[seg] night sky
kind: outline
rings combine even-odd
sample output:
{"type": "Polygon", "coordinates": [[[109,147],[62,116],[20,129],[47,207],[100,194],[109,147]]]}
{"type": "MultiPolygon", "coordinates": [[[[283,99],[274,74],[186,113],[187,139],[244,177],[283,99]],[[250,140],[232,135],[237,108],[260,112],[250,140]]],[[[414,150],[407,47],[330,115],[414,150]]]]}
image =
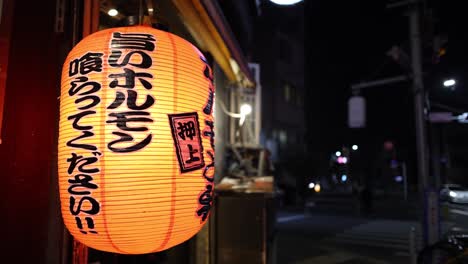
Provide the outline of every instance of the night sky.
{"type": "MultiPolygon", "coordinates": [[[[306,108],[309,146],[314,160],[320,163],[326,162],[330,153],[342,145],[359,144],[365,156],[371,161],[380,149],[384,140],[390,139],[395,141],[402,158],[411,161],[415,158],[413,106],[413,99],[409,82],[366,89],[361,92],[367,103],[367,126],[363,129],[348,129],[347,124],[347,101],[351,94],[350,86],[355,83],[400,75],[405,72],[385,54],[394,45],[400,46],[409,54],[408,27],[408,18],[403,15],[403,9],[390,10],[385,7],[390,1],[375,1],[369,0],[349,1],[305,0],[306,26],[306,89],[308,93],[308,101],[306,108]]],[[[459,7],[449,6],[441,1],[427,1],[426,6],[434,8],[433,12],[436,23],[424,23],[426,32],[443,33],[449,36],[447,53],[437,65],[432,64],[430,41],[432,35],[427,34],[425,43],[424,56],[425,85],[429,92],[430,99],[468,112],[468,86],[463,85],[467,67],[466,44],[466,19],[457,10],[464,10],[459,7]],[[452,74],[458,81],[457,89],[453,91],[442,90],[441,78],[452,74]]]]}

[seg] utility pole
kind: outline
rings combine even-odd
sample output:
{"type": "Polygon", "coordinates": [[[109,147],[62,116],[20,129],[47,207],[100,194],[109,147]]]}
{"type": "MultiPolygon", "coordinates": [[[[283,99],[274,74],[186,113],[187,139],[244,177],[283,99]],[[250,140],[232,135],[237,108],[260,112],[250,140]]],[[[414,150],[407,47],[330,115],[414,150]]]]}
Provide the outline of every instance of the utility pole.
{"type": "Polygon", "coordinates": [[[422,224],[425,245],[433,244],[440,239],[440,233],[439,196],[438,191],[434,189],[434,185],[429,174],[429,158],[426,120],[425,97],[426,97],[423,80],[421,39],[420,16],[421,0],[403,0],[405,1],[395,2],[387,5],[387,8],[397,8],[404,7],[408,8],[409,35],[411,46],[411,73],[407,76],[397,76],[390,78],[355,84],[351,87],[354,94],[358,93],[360,89],[368,88],[410,80],[412,81],[412,90],[414,98],[414,106],[415,128],[416,143],[418,182],[419,184],[418,189],[424,212],[420,217],[422,224]]]}
{"type": "MultiPolygon", "coordinates": [[[[411,48],[411,71],[412,89],[414,97],[415,132],[416,140],[417,165],[419,188],[419,193],[423,194],[427,189],[431,187],[431,183],[429,180],[429,175],[427,139],[425,109],[425,93],[423,81],[421,42],[420,21],[420,0],[408,0],[406,1],[398,2],[387,5],[387,8],[393,8],[405,6],[409,6],[409,28],[411,48]]],[[[394,83],[404,81],[409,79],[408,76],[403,75],[390,78],[369,82],[354,84],[352,87],[353,91],[363,88],[371,87],[394,83]]]]}
{"type": "Polygon", "coordinates": [[[420,9],[418,4],[418,0],[410,0],[409,27],[410,31],[411,53],[411,58],[413,89],[414,96],[416,139],[418,174],[419,190],[422,194],[430,185],[428,170],[428,156],[427,139],[425,113],[425,93],[423,81],[422,62],[420,23],[420,9]]]}
{"type": "Polygon", "coordinates": [[[426,124],[425,93],[423,79],[422,61],[420,16],[421,8],[421,0],[407,0],[387,5],[387,8],[407,7],[409,19],[409,35],[411,46],[411,72],[412,88],[414,99],[414,107],[415,127],[418,181],[419,184],[418,189],[425,213],[421,215],[424,239],[424,244],[427,245],[437,242],[440,238],[440,230],[439,195],[437,190],[435,190],[429,174],[427,129],[426,124]]]}
{"type": "Polygon", "coordinates": [[[437,242],[440,238],[440,222],[439,195],[437,191],[433,189],[433,185],[429,175],[427,137],[427,131],[425,113],[425,93],[423,79],[422,62],[420,16],[420,0],[409,0],[409,28],[411,48],[411,59],[412,77],[414,98],[417,160],[418,177],[420,198],[422,199],[423,203],[424,212],[421,216],[423,226],[424,244],[429,245],[437,242]]]}

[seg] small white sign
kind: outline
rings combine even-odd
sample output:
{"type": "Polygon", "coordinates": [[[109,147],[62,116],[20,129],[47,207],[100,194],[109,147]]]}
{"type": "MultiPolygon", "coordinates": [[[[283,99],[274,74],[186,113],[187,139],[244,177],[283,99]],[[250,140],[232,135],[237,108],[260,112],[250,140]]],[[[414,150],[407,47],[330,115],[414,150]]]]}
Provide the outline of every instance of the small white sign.
{"type": "Polygon", "coordinates": [[[452,122],[454,119],[454,117],[451,112],[430,112],[429,115],[429,121],[432,123],[445,123],[452,122]]]}
{"type": "Polygon", "coordinates": [[[348,101],[348,126],[351,128],[361,128],[365,127],[366,123],[366,103],[364,97],[360,96],[352,96],[348,101]]]}

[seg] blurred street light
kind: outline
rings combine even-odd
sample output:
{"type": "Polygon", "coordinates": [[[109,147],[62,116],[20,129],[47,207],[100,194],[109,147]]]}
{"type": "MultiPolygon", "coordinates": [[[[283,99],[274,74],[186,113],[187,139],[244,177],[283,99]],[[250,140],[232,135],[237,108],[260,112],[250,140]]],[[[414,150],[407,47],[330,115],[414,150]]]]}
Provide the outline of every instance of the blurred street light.
{"type": "Polygon", "coordinates": [[[243,104],[240,108],[241,115],[247,115],[251,113],[252,111],[252,107],[248,104],[243,104]]]}
{"type": "Polygon", "coordinates": [[[358,145],[352,145],[352,150],[356,150],[354,151],[358,150],[359,146],[358,148],[358,145]]]}
{"type": "Polygon", "coordinates": [[[344,182],[348,181],[347,180],[347,175],[342,175],[341,177],[341,181],[344,182]]]}
{"type": "Polygon", "coordinates": [[[240,108],[240,120],[239,122],[241,126],[244,123],[246,116],[250,114],[252,111],[252,107],[248,104],[242,104],[240,108]]]}
{"type": "Polygon", "coordinates": [[[315,192],[319,193],[321,191],[321,187],[320,184],[316,183],[318,184],[315,184],[314,191],[315,189],[315,192]]]}
{"type": "Polygon", "coordinates": [[[346,157],[338,157],[337,162],[340,164],[346,164],[348,160],[347,159],[346,157]]]}
{"type": "Polygon", "coordinates": [[[220,100],[217,101],[220,102],[220,103],[222,111],[229,116],[235,118],[239,118],[239,124],[242,126],[244,122],[247,115],[251,114],[252,110],[252,107],[248,104],[242,104],[240,108],[240,113],[235,113],[229,112],[226,108],[225,104],[220,100]]]}
{"type": "Polygon", "coordinates": [[[445,80],[443,83],[444,87],[453,87],[456,83],[457,82],[453,79],[447,79],[449,80],[445,80]]]}
{"type": "Polygon", "coordinates": [[[384,143],[384,150],[387,151],[392,151],[394,148],[394,143],[392,141],[388,140],[387,139],[384,143]]]}
{"type": "Polygon", "coordinates": [[[468,123],[468,113],[464,113],[459,115],[455,118],[457,119],[459,123],[468,123]]]}
{"type": "Polygon", "coordinates": [[[269,0],[272,2],[279,5],[292,5],[300,2],[303,0],[269,0]]]}
{"type": "Polygon", "coordinates": [[[118,11],[115,9],[111,9],[108,11],[108,15],[113,17],[118,15],[118,11]]]}
{"type": "Polygon", "coordinates": [[[313,189],[315,187],[315,183],[311,182],[312,183],[309,183],[308,187],[310,188],[308,189],[313,189]]]}
{"type": "Polygon", "coordinates": [[[339,151],[338,151],[334,154],[338,157],[340,157],[342,153],[339,151]]]}

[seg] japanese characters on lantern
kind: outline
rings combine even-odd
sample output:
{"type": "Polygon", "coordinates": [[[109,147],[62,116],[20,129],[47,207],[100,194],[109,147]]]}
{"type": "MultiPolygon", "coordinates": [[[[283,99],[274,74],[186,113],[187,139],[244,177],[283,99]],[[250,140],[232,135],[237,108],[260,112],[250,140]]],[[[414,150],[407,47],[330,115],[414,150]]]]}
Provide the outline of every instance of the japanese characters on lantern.
{"type": "Polygon", "coordinates": [[[121,146],[121,142],[133,142],[134,138],[132,132],[148,131],[148,128],[141,123],[153,123],[150,112],[148,110],[155,102],[154,98],[151,94],[153,75],[146,70],[152,66],[152,59],[147,53],[155,50],[155,40],[154,35],[138,33],[122,33],[116,32],[112,34],[111,45],[111,53],[108,60],[110,66],[122,70],[120,73],[112,74],[108,76],[111,80],[109,88],[115,90],[116,96],[114,101],[106,108],[110,110],[106,123],[111,124],[115,124],[116,130],[111,133],[118,138],[108,143],[108,148],[114,152],[130,152],[137,151],[145,147],[151,142],[152,136],[151,132],[148,132],[146,137],[140,142],[133,143],[129,146],[121,146]],[[131,63],[130,61],[133,56],[137,56],[141,57],[141,63],[131,63]],[[140,96],[145,96],[145,101],[141,104],[137,106],[137,98],[140,96]],[[140,82],[144,89],[137,89],[135,86],[136,82],[140,82]],[[127,111],[122,111],[120,107],[124,104],[126,107],[127,111]],[[128,51],[123,57],[123,51],[128,51]],[[127,67],[130,65],[134,67],[127,67]]]}
{"type": "Polygon", "coordinates": [[[68,165],[67,173],[68,175],[69,211],[74,217],[77,228],[84,234],[91,233],[97,234],[93,217],[100,212],[100,202],[91,194],[99,188],[94,182],[94,178],[100,171],[99,167],[97,163],[102,154],[97,145],[84,142],[85,139],[95,137],[92,124],[86,124],[84,120],[88,117],[96,115],[96,111],[92,109],[100,104],[101,100],[97,93],[101,90],[101,83],[89,79],[87,75],[91,72],[102,72],[102,59],[103,53],[96,53],[88,52],[81,57],[70,61],[68,75],[71,79],[68,92],[69,96],[75,99],[75,111],[67,116],[67,120],[71,120],[73,129],[80,132],[77,136],[72,138],[66,142],[67,146],[73,149],[80,150],[80,155],[73,151],[67,159],[68,165]],[[84,102],[84,105],[77,106],[84,102]]]}
{"type": "Polygon", "coordinates": [[[64,223],[75,238],[90,247],[105,251],[127,254],[140,254],[161,251],[183,242],[196,234],[207,221],[213,202],[214,178],[214,127],[213,110],[215,89],[213,83],[213,74],[204,56],[190,43],[172,34],[143,26],[103,30],[90,35],[75,46],[65,62],[62,74],[62,86],[60,108],[59,155],[59,187],[64,223]]]}
{"type": "Polygon", "coordinates": [[[205,126],[203,130],[203,137],[209,139],[210,144],[210,148],[206,152],[210,160],[209,164],[204,167],[203,172],[203,177],[206,181],[205,189],[199,197],[200,208],[197,211],[197,215],[200,216],[202,221],[205,221],[211,209],[212,203],[212,194],[214,187],[214,168],[215,164],[214,155],[214,147],[215,149],[214,140],[214,121],[212,117],[213,106],[214,100],[214,94],[213,75],[211,70],[204,57],[199,58],[204,62],[205,66],[203,72],[203,74],[208,81],[208,99],[204,108],[203,107],[203,111],[207,116],[204,121],[205,126]]]}

